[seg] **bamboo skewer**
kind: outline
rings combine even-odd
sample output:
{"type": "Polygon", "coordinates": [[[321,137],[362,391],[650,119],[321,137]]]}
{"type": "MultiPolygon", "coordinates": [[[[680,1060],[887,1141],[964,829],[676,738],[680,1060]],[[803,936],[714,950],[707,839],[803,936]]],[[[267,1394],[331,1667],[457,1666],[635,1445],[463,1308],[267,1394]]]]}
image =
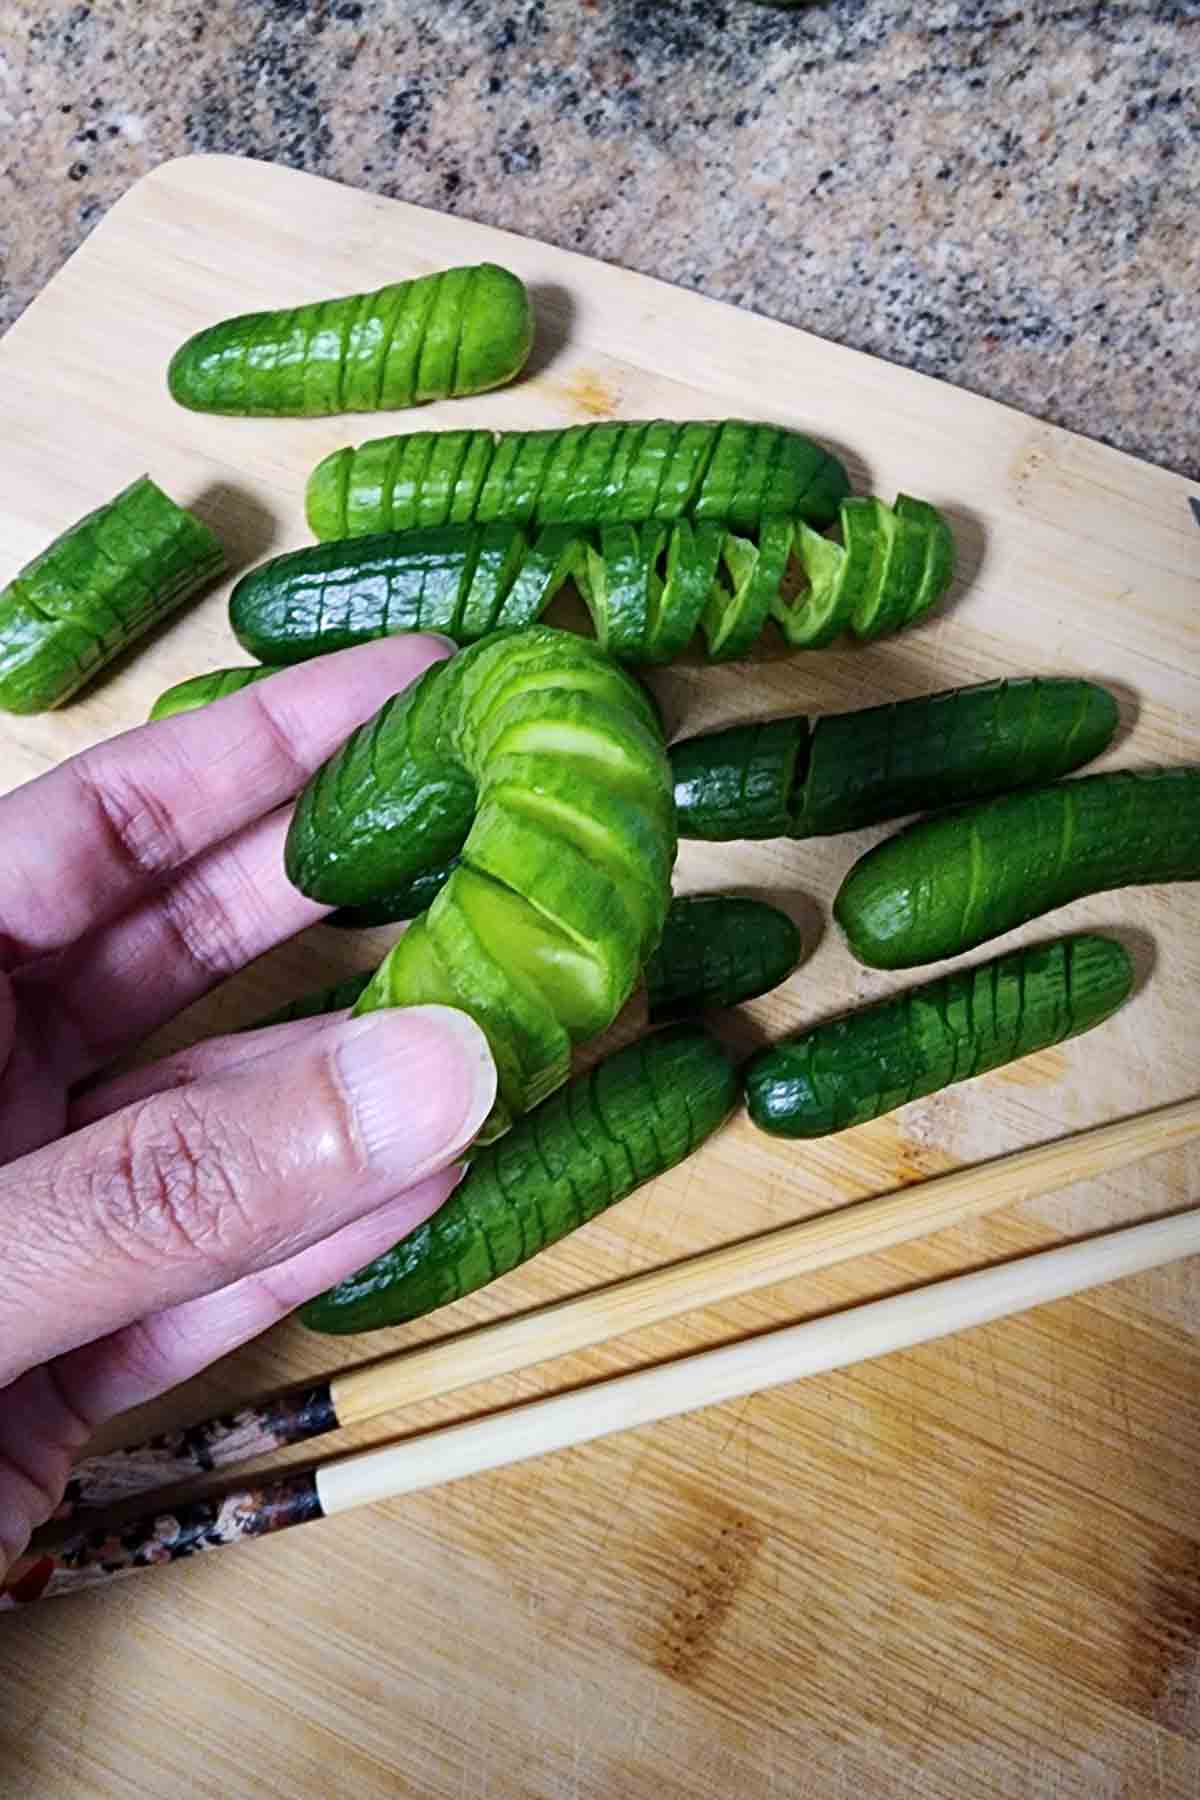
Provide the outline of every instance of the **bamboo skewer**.
{"type": "Polygon", "coordinates": [[[1200,1252],[1200,1207],[1172,1217],[1146,1223],[850,1308],[835,1314],[597,1383],[588,1388],[516,1406],[480,1419],[429,1431],[401,1444],[335,1459],[318,1469],[158,1517],[149,1515],[119,1537],[83,1534],[55,1553],[23,1559],[0,1592],[0,1609],[72,1590],[149,1566],[475,1474],[917,1345],[1200,1252]]]}
{"type": "Polygon", "coordinates": [[[585,1348],[651,1324],[861,1255],[877,1252],[1180,1145],[1200,1133],[1199,1096],[842,1207],[833,1213],[773,1229],[524,1313],[370,1363],[320,1383],[77,1466],[60,1519],[294,1443],[375,1418],[401,1407],[585,1348]]]}

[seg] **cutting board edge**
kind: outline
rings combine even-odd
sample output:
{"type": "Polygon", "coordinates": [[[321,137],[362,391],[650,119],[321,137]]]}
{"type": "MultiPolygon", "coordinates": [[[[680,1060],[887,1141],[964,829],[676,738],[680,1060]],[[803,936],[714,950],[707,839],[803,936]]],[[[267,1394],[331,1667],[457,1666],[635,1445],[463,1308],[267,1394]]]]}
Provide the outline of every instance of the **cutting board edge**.
{"type": "MultiPolygon", "coordinates": [[[[998,409],[1015,424],[1047,434],[1053,447],[1072,442],[1137,470],[1144,479],[1147,472],[1193,493],[1197,485],[1175,470],[1033,414],[1017,406],[872,352],[827,338],[800,326],[634,269],[497,225],[396,198],[267,159],[230,153],[197,151],[167,158],[136,179],[113,204],[96,226],[67,258],[17,320],[0,337],[1,359],[39,301],[55,290],[86,248],[104,241],[114,220],[118,221],[145,192],[167,185],[184,171],[215,167],[251,169],[304,186],[312,183],[349,192],[383,213],[397,207],[413,218],[450,222],[497,235],[516,246],[546,249],[580,267],[582,280],[600,270],[606,279],[649,286],[671,296],[671,305],[693,305],[697,316],[713,309],[780,337],[780,342],[795,335],[858,372],[881,363],[915,392],[948,394],[976,409],[981,419],[998,409]]],[[[363,422],[382,415],[352,412],[341,416],[363,422]]],[[[413,407],[408,413],[416,420],[426,409],[413,407]]]]}

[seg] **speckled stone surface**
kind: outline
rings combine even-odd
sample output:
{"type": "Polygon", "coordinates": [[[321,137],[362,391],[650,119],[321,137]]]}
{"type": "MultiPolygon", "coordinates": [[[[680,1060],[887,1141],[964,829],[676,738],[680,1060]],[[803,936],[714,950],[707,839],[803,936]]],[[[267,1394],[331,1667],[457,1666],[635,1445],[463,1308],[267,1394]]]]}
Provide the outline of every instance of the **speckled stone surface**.
{"type": "Polygon", "coordinates": [[[106,1],[0,0],[0,323],[10,322],[119,195],[157,162],[188,151],[220,150],[279,160],[380,192],[489,221],[676,281],[961,384],[1200,478],[1194,397],[1199,341],[1200,1],[1044,5],[982,0],[927,4],[914,15],[891,0],[833,0],[798,11],[774,11],[745,0],[499,0],[205,0],[106,1]]]}

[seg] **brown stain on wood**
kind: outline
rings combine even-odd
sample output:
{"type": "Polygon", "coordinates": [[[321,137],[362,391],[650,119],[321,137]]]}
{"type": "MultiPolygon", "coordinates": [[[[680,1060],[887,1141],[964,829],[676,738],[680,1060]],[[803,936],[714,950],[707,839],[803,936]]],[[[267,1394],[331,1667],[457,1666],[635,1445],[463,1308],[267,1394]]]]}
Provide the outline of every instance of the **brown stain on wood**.
{"type": "Polygon", "coordinates": [[[1049,458],[1050,450],[1047,433],[1044,428],[1037,427],[1020,446],[1010,465],[1010,478],[1014,498],[1019,506],[1026,503],[1030,487],[1037,481],[1049,458]]]}
{"type": "Polygon", "coordinates": [[[688,1682],[695,1678],[715,1648],[723,1628],[762,1545],[763,1533],[749,1516],[717,1507],[705,1525],[705,1536],[698,1549],[684,1558],[677,1568],[676,1587],[653,1647],[653,1660],[658,1669],[675,1680],[688,1682]]]}
{"type": "Polygon", "coordinates": [[[1172,1541],[1150,1567],[1145,1608],[1131,1632],[1129,1662],[1132,1681],[1130,1704],[1160,1725],[1180,1736],[1200,1743],[1200,1545],[1189,1539],[1172,1541]]]}
{"type": "Polygon", "coordinates": [[[579,411],[592,418],[607,418],[615,415],[621,395],[595,371],[580,367],[562,385],[561,391],[565,399],[579,411]]]}

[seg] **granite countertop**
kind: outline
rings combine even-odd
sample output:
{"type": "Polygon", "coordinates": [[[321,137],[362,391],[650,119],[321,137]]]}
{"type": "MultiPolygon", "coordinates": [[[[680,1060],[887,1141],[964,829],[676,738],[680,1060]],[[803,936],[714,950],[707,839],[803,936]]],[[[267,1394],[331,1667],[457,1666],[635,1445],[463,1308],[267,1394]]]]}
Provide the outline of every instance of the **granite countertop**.
{"type": "Polygon", "coordinates": [[[890,0],[832,0],[798,11],[774,11],[744,0],[479,0],[104,0],[0,0],[0,326],[11,321],[123,190],[160,161],[193,150],[272,158],[381,193],[461,213],[653,273],[955,382],[1200,478],[1193,423],[1200,324],[1195,175],[1200,157],[1200,1],[1088,4],[931,0],[916,17],[890,0]]]}

